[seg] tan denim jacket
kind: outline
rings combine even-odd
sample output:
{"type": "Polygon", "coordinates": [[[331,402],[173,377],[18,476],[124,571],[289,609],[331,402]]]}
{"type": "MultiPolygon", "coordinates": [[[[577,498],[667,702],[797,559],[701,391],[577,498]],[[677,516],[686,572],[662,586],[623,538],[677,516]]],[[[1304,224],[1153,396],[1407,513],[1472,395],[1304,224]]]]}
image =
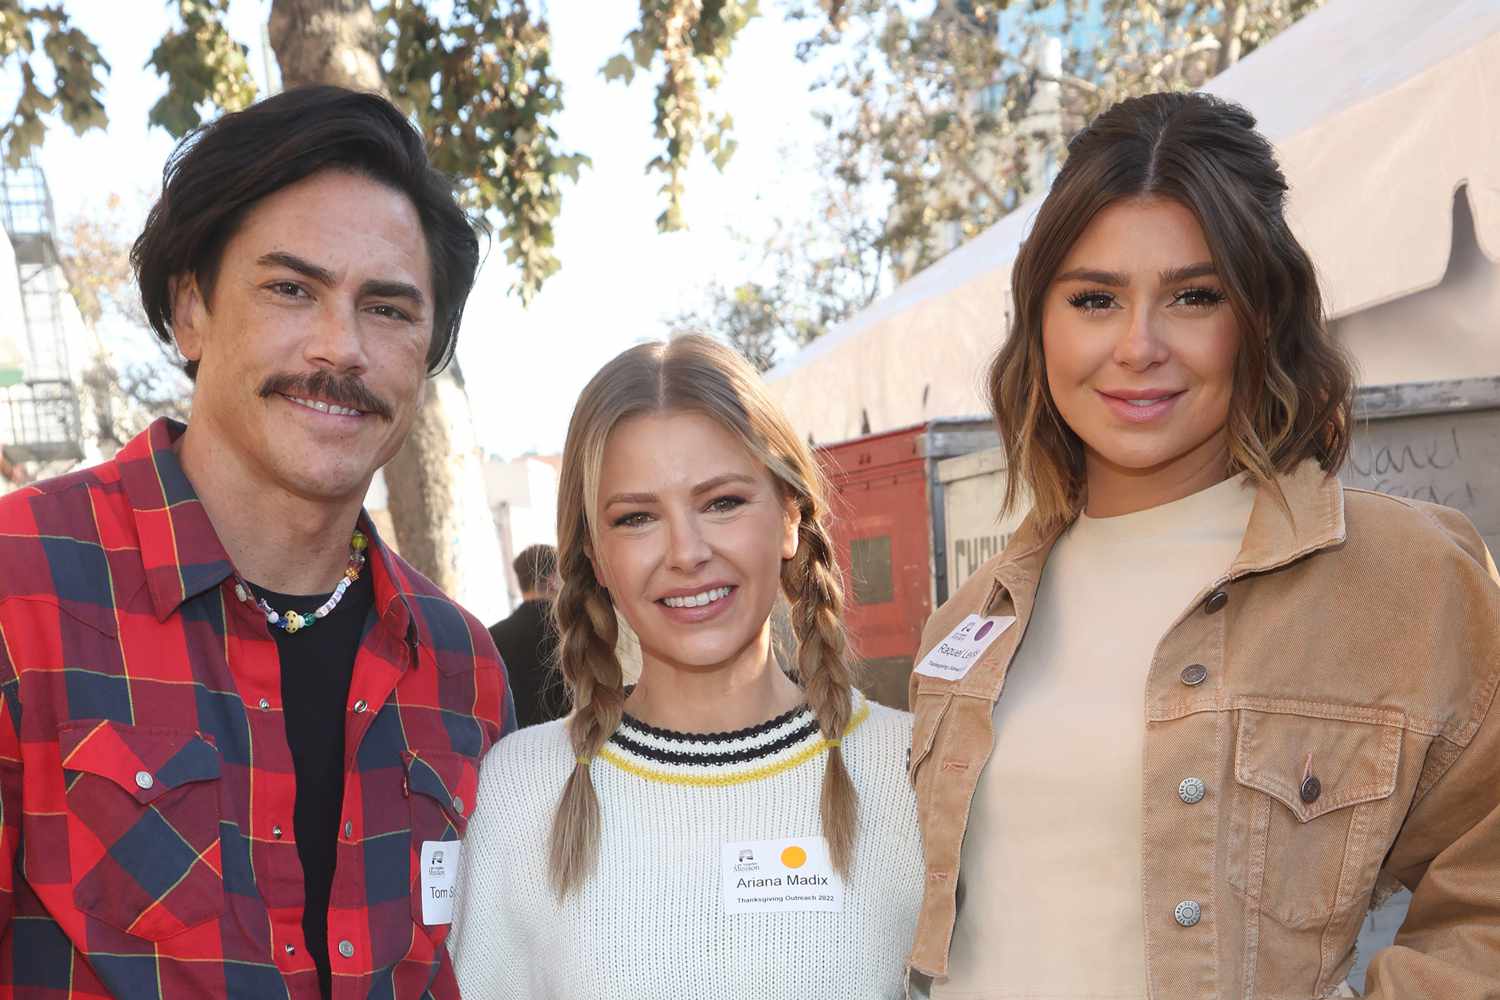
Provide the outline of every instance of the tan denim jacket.
{"type": "MultiPolygon", "coordinates": [[[[1239,554],[1226,575],[1208,584],[1159,641],[1142,696],[1145,716],[1143,852],[1146,964],[1152,998],[1310,998],[1334,994],[1353,963],[1353,946],[1367,908],[1401,883],[1415,890],[1409,914],[1394,946],[1378,954],[1368,970],[1367,995],[1393,1000],[1475,1000],[1500,997],[1500,708],[1493,707],[1500,678],[1500,576],[1468,519],[1447,508],[1342,487],[1309,462],[1280,481],[1292,518],[1268,489],[1259,491],[1239,554]],[[1188,777],[1201,778],[1207,794],[1190,805],[1178,790],[1188,777]]],[[[958,681],[912,674],[911,703],[916,716],[911,761],[925,846],[927,879],[910,966],[933,977],[946,976],[962,844],[975,786],[993,748],[993,707],[1030,618],[1039,578],[1056,534],[1044,535],[1029,518],[1002,554],[982,568],[925,626],[922,656],[972,612],[1018,618],[958,681]]]]}

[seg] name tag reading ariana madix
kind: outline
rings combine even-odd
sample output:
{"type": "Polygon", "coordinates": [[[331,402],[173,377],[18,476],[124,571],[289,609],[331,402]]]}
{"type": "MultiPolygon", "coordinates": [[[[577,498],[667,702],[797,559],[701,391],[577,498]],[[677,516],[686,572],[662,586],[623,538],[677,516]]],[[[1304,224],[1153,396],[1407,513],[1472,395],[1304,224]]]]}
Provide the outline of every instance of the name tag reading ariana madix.
{"type": "Polygon", "coordinates": [[[978,660],[983,652],[1016,621],[1014,616],[983,616],[970,614],[951,633],[933,647],[915,668],[913,672],[948,680],[960,680],[978,660]]]}
{"type": "Polygon", "coordinates": [[[778,840],[727,842],[722,845],[722,875],[725,912],[731,914],[812,911],[841,912],[845,886],[832,866],[826,840],[822,837],[792,837],[778,840]]]}

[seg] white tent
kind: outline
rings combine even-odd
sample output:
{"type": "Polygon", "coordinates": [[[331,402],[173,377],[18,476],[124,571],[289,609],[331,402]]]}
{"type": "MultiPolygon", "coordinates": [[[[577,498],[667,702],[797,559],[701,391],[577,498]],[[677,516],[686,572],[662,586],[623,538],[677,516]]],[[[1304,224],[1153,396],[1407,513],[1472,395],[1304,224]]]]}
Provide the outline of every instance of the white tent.
{"type": "MultiPolygon", "coordinates": [[[[1500,0],[1333,0],[1211,82],[1206,90],[1246,106],[1272,141],[1290,183],[1289,220],[1320,270],[1329,315],[1360,364],[1362,380],[1369,384],[1500,375],[1500,164],[1500,0]]],[[[983,371],[1006,329],[1011,264],[1040,202],[1033,200],[769,373],[772,391],[801,430],[822,444],[944,416],[983,413],[983,371]]]]}

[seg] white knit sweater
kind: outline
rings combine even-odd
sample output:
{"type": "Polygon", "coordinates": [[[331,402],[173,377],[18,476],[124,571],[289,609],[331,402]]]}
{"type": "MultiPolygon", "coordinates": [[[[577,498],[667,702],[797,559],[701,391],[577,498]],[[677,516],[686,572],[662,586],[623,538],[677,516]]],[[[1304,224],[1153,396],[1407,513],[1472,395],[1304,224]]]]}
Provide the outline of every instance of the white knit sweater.
{"type": "Polygon", "coordinates": [[[732,1000],[877,1000],[905,996],[904,967],[914,933],[923,873],[914,797],[904,769],[911,733],[911,716],[856,697],[851,724],[841,748],[861,802],[854,864],[839,912],[725,912],[723,844],[820,835],[819,800],[827,747],[806,707],[753,729],[710,736],[668,733],[628,718],[590,767],[601,802],[602,830],[597,871],[583,889],[559,903],[549,885],[547,863],[550,823],[574,756],[562,721],[521,730],[495,745],[483,763],[477,807],[466,832],[459,899],[450,941],[462,995],[468,1000],[732,1000]]]}

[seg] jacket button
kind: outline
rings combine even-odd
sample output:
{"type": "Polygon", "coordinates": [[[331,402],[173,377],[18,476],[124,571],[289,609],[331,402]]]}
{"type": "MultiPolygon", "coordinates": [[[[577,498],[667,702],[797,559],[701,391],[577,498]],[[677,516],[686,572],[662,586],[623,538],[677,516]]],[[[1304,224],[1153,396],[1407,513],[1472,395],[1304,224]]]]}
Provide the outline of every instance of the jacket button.
{"type": "Polygon", "coordinates": [[[343,827],[343,831],[345,839],[352,839],[353,835],[353,826],[352,821],[346,821],[343,827]]]}
{"type": "Polygon", "coordinates": [[[1199,923],[1201,916],[1201,906],[1196,900],[1186,900],[1177,904],[1174,915],[1177,923],[1183,927],[1191,927],[1199,923]]]}
{"type": "Polygon", "coordinates": [[[154,779],[149,771],[141,770],[135,773],[134,780],[138,787],[143,790],[150,790],[154,785],[154,779]]]}
{"type": "Polygon", "coordinates": [[[1200,684],[1206,679],[1208,672],[1206,667],[1201,664],[1191,664],[1182,670],[1180,676],[1181,682],[1188,686],[1196,686],[1200,684]]]}
{"type": "Polygon", "coordinates": [[[285,954],[289,955],[294,955],[296,951],[295,945],[288,943],[284,945],[285,954]]]}
{"type": "Polygon", "coordinates": [[[1212,614],[1218,612],[1228,603],[1228,596],[1226,592],[1222,590],[1215,590],[1206,600],[1204,606],[1205,613],[1212,614]]]}
{"type": "Polygon", "coordinates": [[[262,711],[269,711],[271,707],[269,700],[265,698],[261,698],[258,702],[258,708],[262,711]]]}
{"type": "Polygon", "coordinates": [[[1313,803],[1320,797],[1321,791],[1321,783],[1316,776],[1308,776],[1301,785],[1300,790],[1300,797],[1303,802],[1309,804],[1313,803]]]}
{"type": "Polygon", "coordinates": [[[360,699],[354,703],[353,709],[356,714],[361,714],[365,713],[368,707],[367,701],[360,699]]]}
{"type": "Polygon", "coordinates": [[[283,837],[282,828],[278,825],[273,825],[272,830],[272,834],[273,838],[279,840],[283,837]]]}
{"type": "Polygon", "coordinates": [[[1206,787],[1202,779],[1195,777],[1184,778],[1179,786],[1178,793],[1181,800],[1188,804],[1195,804],[1201,801],[1206,793],[1206,787]]]}
{"type": "Polygon", "coordinates": [[[351,941],[346,939],[341,941],[338,946],[338,950],[341,956],[347,959],[353,957],[355,953],[355,947],[351,941]]]}

